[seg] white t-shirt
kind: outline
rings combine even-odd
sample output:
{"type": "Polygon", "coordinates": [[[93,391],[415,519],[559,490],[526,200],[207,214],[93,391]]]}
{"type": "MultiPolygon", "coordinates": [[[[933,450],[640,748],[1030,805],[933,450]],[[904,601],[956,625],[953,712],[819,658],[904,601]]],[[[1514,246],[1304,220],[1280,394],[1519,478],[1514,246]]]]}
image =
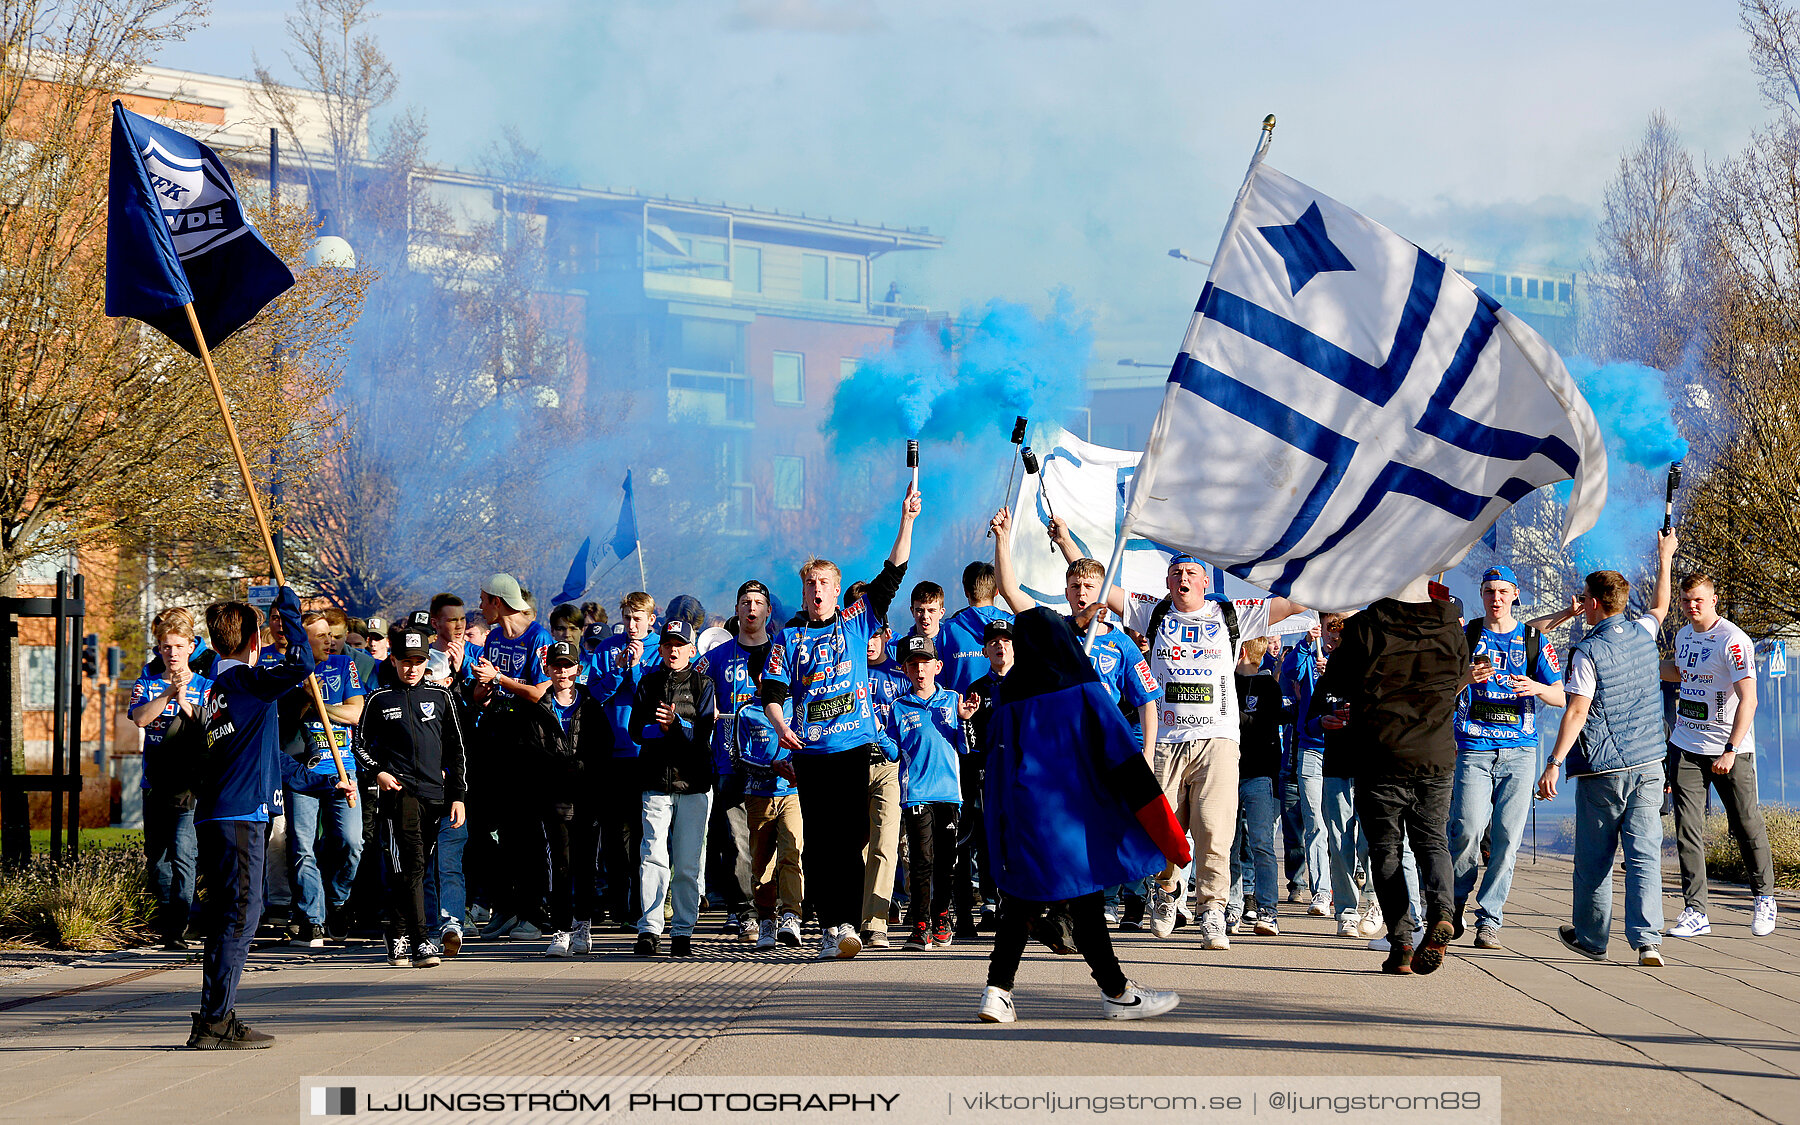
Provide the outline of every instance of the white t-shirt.
{"type": "MultiPolygon", "coordinates": [[[[1745,632],[1721,617],[1709,631],[1700,634],[1691,624],[1678,631],[1675,644],[1675,663],[1682,677],[1677,704],[1677,719],[1670,738],[1678,747],[1695,754],[1712,757],[1722,755],[1728,745],[1738,705],[1734,684],[1755,675],[1753,644],[1745,632]]],[[[1754,755],[1753,733],[1736,751],[1741,755],[1754,755]]]]}
{"type": "MultiPolygon", "coordinates": [[[[1565,692],[1569,695],[1580,695],[1591,699],[1597,691],[1597,674],[1592,662],[1582,650],[1575,650],[1570,657],[1569,668],[1564,681],[1565,692]]],[[[1660,624],[1654,616],[1646,615],[1637,619],[1635,623],[1654,638],[1660,630],[1660,624]]]]}
{"type": "Polygon", "coordinates": [[[1239,708],[1233,675],[1243,641],[1270,633],[1268,602],[1260,599],[1235,601],[1238,644],[1233,646],[1220,604],[1208,599],[1196,613],[1179,613],[1171,605],[1155,637],[1149,634],[1151,619],[1162,594],[1129,593],[1127,600],[1127,625],[1145,635],[1151,649],[1147,655],[1152,675],[1164,693],[1159,707],[1158,742],[1172,744],[1207,738],[1240,738],[1239,708]]]}

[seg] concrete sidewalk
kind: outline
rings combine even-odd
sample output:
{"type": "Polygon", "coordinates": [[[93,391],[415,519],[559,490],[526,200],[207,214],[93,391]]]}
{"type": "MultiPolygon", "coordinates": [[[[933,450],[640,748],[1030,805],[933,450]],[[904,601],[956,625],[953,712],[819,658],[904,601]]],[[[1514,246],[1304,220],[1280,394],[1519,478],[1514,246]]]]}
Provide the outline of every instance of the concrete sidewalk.
{"type": "Polygon", "coordinates": [[[1630,963],[1595,964],[1564,951],[1554,932],[1567,913],[1569,870],[1566,861],[1525,859],[1514,885],[1501,952],[1472,951],[1464,939],[1441,972],[1429,978],[1387,978],[1364,943],[1330,936],[1329,920],[1286,914],[1280,938],[1235,938],[1230,952],[1204,953],[1192,928],[1161,942],[1141,933],[1116,940],[1128,974],[1150,986],[1181,989],[1183,1006],[1164,1019],[1115,1025],[1096,1019],[1098,995],[1080,959],[1029,951],[1015,988],[1020,1023],[998,1027],[974,1022],[989,946],[985,940],[927,953],[870,952],[850,962],[812,962],[809,949],[763,954],[708,936],[687,961],[633,959],[626,935],[607,935],[597,956],[549,962],[535,943],[473,943],[439,970],[391,969],[375,946],[327,951],[280,949],[254,956],[240,996],[240,1013],[281,1040],[273,1051],[201,1053],[182,1049],[200,980],[195,960],[152,951],[0,978],[0,1120],[37,1122],[127,1118],[135,1125],[178,1120],[290,1121],[299,1076],[339,1074],[535,1074],[1500,1075],[1506,1120],[1800,1121],[1800,912],[1787,900],[1775,936],[1751,939],[1744,895],[1714,891],[1712,937],[1665,943],[1666,969],[1641,971],[1618,935],[1612,952],[1630,963]]]}

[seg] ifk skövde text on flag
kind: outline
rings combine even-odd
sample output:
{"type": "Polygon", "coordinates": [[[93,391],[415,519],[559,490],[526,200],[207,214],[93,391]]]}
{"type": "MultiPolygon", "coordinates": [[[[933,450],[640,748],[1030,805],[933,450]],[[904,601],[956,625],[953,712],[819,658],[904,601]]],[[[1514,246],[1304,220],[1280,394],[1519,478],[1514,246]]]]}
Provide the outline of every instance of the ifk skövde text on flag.
{"type": "Polygon", "coordinates": [[[292,273],[245,218],[233,183],[221,160],[206,144],[126,109],[115,100],[111,141],[106,288],[106,314],[136,318],[153,326],[192,354],[200,353],[182,306],[191,302],[209,347],[216,346],[253,318],[267,304],[295,283],[292,273]]]}
{"type": "Polygon", "coordinates": [[[1540,335],[1444,263],[1364,216],[1259,162],[1248,177],[1173,369],[1131,495],[1125,523],[1131,533],[1215,562],[1250,583],[1324,611],[1349,610],[1400,590],[1419,577],[1452,567],[1505,509],[1541,485],[1573,479],[1562,543],[1592,527],[1606,501],[1606,457],[1598,423],[1557,354],[1540,335]]]}

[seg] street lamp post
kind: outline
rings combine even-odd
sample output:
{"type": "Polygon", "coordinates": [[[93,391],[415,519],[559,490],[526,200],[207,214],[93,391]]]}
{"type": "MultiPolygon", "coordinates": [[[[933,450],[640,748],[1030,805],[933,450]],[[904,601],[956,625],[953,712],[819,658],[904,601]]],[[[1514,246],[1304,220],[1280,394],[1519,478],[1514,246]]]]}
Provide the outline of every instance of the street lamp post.
{"type": "Polygon", "coordinates": [[[1208,267],[1212,264],[1210,260],[1192,256],[1186,253],[1180,248],[1173,248],[1168,251],[1168,256],[1195,264],[1208,267]]]}

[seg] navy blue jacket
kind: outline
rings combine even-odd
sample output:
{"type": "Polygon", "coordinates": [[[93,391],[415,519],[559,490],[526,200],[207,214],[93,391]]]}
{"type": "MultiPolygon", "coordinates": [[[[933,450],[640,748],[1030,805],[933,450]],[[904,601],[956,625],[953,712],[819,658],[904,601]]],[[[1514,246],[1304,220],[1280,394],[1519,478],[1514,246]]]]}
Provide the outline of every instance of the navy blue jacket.
{"type": "Polygon", "coordinates": [[[268,822],[272,795],[283,785],[283,763],[297,771],[297,763],[280,751],[277,699],[300,684],[315,670],[309,642],[301,623],[298,598],[291,589],[283,586],[270,610],[278,616],[289,646],[281,662],[251,666],[222,660],[216,665],[213,691],[205,710],[207,754],[197,791],[196,821],[231,819],[268,822]]]}

